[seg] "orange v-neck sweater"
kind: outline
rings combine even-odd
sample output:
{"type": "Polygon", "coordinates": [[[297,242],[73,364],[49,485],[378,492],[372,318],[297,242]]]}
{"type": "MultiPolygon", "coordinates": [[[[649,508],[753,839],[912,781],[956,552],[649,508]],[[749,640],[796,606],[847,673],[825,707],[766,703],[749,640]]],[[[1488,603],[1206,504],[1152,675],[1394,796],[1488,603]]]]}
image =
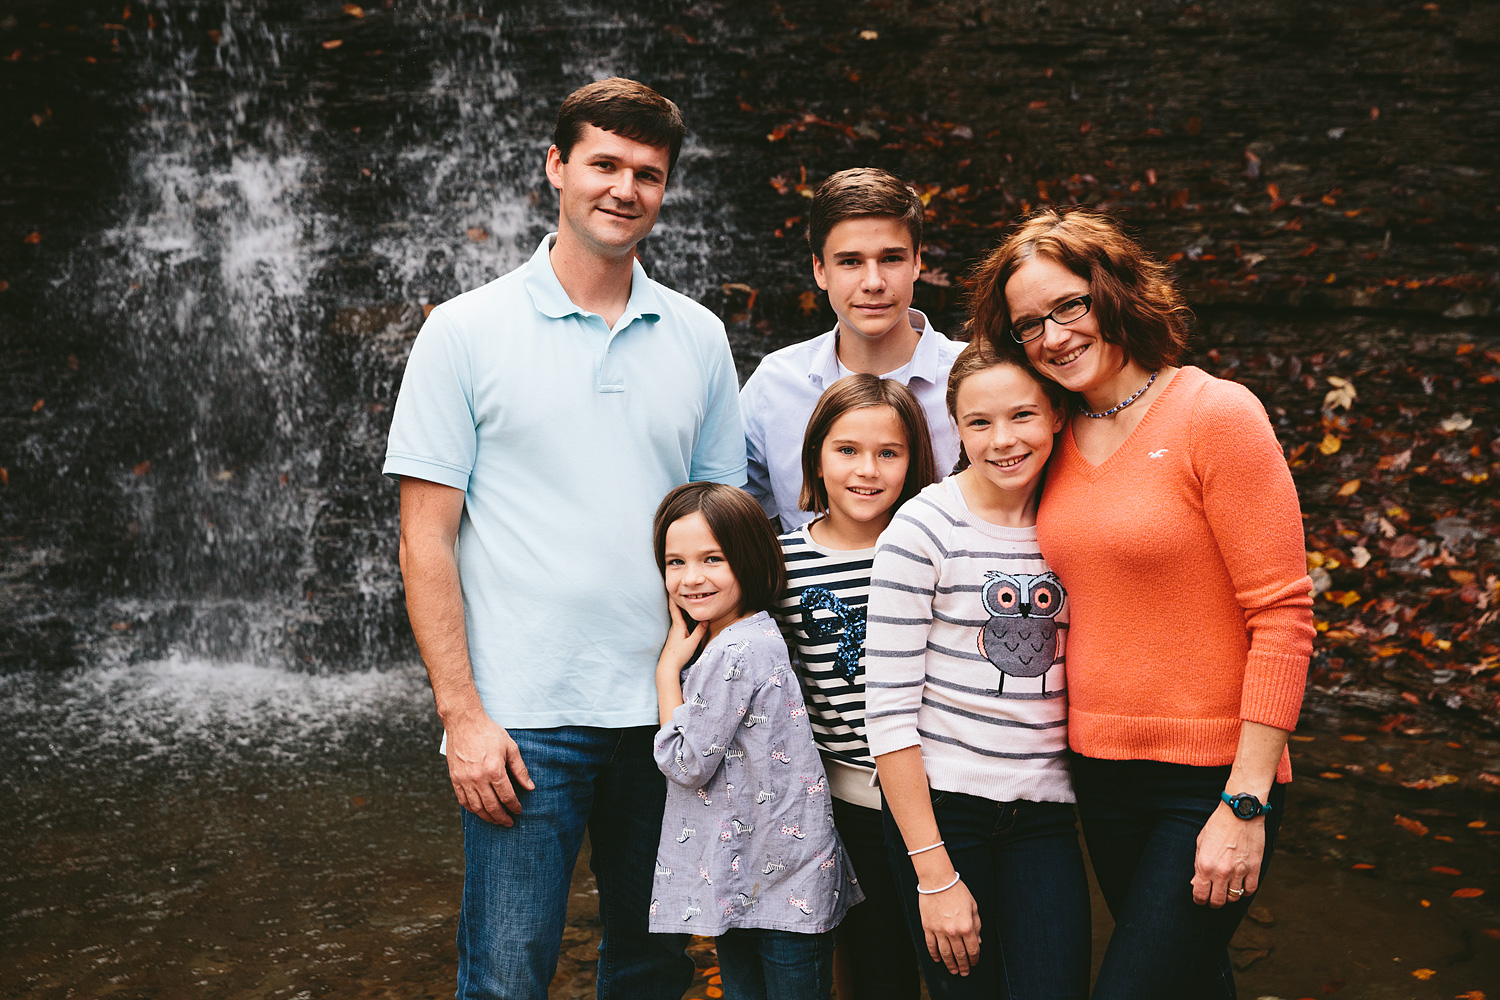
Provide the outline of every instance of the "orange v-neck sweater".
{"type": "MultiPolygon", "coordinates": [[[[1247,388],[1184,366],[1160,394],[1130,437],[1100,466],[1091,465],[1080,455],[1070,426],[1059,436],[1040,507],[1038,530],[1041,551],[1068,591],[1072,614],[1066,649],[1070,744],[1079,754],[1106,759],[1147,759],[1196,765],[1229,765],[1235,757],[1242,719],[1292,731],[1299,715],[1314,632],[1298,499],[1284,456],[1261,404],[1247,388]]],[[[1276,780],[1291,779],[1290,759],[1284,751],[1276,780]]]]}

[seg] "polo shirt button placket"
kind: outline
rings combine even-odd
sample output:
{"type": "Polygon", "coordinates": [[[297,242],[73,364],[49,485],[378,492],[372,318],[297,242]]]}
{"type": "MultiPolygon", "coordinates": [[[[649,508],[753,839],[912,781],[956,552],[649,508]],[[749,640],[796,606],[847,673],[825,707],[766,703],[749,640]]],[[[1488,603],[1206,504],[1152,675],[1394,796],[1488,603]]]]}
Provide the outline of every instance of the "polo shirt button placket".
{"type": "MultiPolygon", "coordinates": [[[[623,330],[617,332],[607,331],[605,351],[600,360],[597,391],[601,393],[616,393],[625,391],[623,376],[613,373],[611,363],[614,359],[613,350],[613,341],[623,330]]],[[[603,320],[599,318],[601,325],[603,320]]]]}

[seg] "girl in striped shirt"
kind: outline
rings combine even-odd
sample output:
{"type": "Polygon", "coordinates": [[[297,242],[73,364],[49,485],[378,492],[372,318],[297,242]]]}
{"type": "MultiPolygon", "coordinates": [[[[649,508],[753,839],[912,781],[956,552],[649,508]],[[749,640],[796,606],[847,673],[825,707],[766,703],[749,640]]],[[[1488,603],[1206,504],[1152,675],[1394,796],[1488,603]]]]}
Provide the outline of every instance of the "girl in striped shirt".
{"type": "Polygon", "coordinates": [[[951,368],[947,401],[962,443],[958,472],[904,504],[880,538],[872,569],[867,640],[868,736],[884,795],[887,843],[931,997],[1082,1000],[1088,989],[1090,934],[1088,889],[1077,838],[1068,763],[1066,686],[1063,667],[1068,615],[1067,594],[1041,557],[1036,538],[1037,504],[1054,437],[1066,415],[1059,388],[1027,367],[999,359],[981,336],[964,349],[951,368]]]}
{"type": "Polygon", "coordinates": [[[823,516],[779,537],[787,565],[788,585],[775,612],[794,649],[814,735],[828,776],[835,821],[865,893],[866,901],[851,910],[839,930],[835,969],[839,995],[865,1000],[915,1000],[919,993],[917,965],[887,858],[879,789],[873,786],[874,763],[865,740],[863,663],[866,605],[876,541],[897,507],[936,479],[929,429],[920,404],[905,384],[866,373],[841,378],[826,389],[809,420],[802,449],[803,483],[799,507],[823,516]]]}

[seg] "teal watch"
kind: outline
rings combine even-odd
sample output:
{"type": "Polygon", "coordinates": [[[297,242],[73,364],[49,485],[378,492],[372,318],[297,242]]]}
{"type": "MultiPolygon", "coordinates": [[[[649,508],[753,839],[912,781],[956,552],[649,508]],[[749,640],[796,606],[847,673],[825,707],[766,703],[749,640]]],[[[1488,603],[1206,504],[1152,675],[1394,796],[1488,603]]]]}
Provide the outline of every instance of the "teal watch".
{"type": "Polygon", "coordinates": [[[1269,804],[1262,804],[1256,796],[1248,793],[1240,793],[1232,795],[1226,792],[1221,792],[1221,800],[1229,805],[1235,816],[1243,820],[1251,820],[1265,813],[1269,813],[1272,808],[1269,804]]]}

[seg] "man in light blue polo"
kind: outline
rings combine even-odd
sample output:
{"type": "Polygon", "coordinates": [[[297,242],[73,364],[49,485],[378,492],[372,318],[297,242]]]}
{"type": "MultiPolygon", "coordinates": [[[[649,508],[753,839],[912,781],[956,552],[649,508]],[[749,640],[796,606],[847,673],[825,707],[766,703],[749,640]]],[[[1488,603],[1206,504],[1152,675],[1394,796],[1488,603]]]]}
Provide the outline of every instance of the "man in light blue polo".
{"type": "Polygon", "coordinates": [[[460,998],[545,998],[556,965],[573,867],[587,827],[603,926],[597,996],[677,1000],[690,983],[693,967],[679,938],[646,933],[665,786],[650,753],[658,719],[653,675],[668,623],[665,593],[650,544],[653,513],[666,491],[692,479],[743,483],[744,455],[734,368],[723,326],[706,308],[652,281],[634,257],[635,246],[652,228],[685,131],[677,106],[638,82],[612,78],[584,87],[564,100],[545,166],[560,199],[559,225],[525,266],[435,308],[414,344],[395,409],[384,472],[401,481],[401,561],[411,624],[432,683],[453,787],[462,807],[466,872],[458,935],[460,998]]]}
{"type": "Polygon", "coordinates": [[[815,280],[826,291],[839,323],[831,332],[769,353],[746,383],[740,397],[747,447],[749,491],[787,532],[815,516],[797,507],[802,484],[801,450],[807,422],[822,392],[839,378],[852,373],[867,373],[898,380],[909,387],[924,408],[939,473],[948,474],[958,457],[958,437],[946,409],[946,385],[952,362],[963,347],[935,331],[924,314],[910,307],[921,264],[920,252],[924,209],[919,197],[895,176],[875,168],[855,168],[832,174],[818,187],[811,204],[808,234],[815,280]]]}

